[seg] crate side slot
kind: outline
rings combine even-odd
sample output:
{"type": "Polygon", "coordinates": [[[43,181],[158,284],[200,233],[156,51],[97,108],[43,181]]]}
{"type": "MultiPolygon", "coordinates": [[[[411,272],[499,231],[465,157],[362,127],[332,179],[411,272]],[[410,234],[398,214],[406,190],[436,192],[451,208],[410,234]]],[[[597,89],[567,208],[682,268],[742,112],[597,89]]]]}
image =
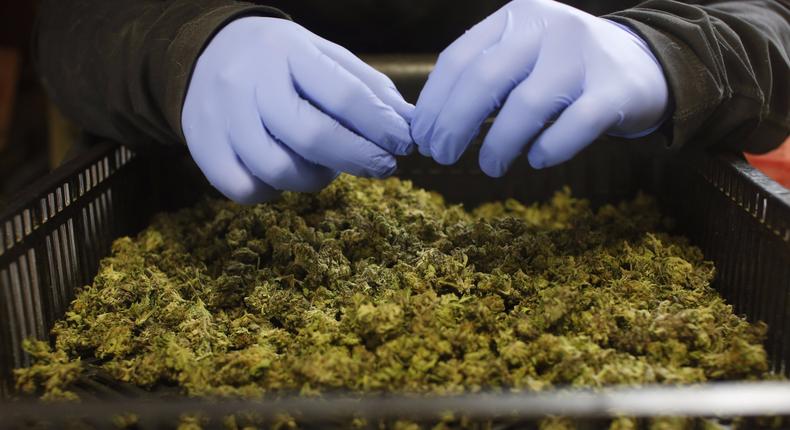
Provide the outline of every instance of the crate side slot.
{"type": "Polygon", "coordinates": [[[45,325],[44,313],[39,281],[36,270],[38,264],[35,251],[32,247],[26,254],[21,257],[19,261],[22,289],[29,306],[31,328],[34,336],[39,339],[44,339],[49,330],[45,325]]]}
{"type": "Polygon", "coordinates": [[[11,371],[17,364],[21,362],[21,341],[18,333],[17,324],[18,319],[17,314],[19,307],[14,302],[10,277],[9,268],[0,268],[0,304],[3,304],[0,308],[0,345],[3,349],[0,353],[0,363],[2,366],[0,369],[0,384],[2,392],[9,392],[12,385],[12,376],[11,371]]]}

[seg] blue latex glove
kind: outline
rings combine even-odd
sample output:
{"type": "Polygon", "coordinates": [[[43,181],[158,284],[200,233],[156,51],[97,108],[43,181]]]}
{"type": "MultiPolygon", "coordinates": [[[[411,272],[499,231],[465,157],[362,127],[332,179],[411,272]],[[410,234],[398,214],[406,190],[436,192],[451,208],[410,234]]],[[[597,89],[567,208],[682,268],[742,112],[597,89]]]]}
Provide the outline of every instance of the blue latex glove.
{"type": "Polygon", "coordinates": [[[550,0],[517,0],[510,3],[471,29],[442,52],[436,66],[419,98],[412,123],[412,135],[422,154],[433,157],[440,164],[451,164],[457,161],[488,116],[502,107],[481,149],[480,166],[486,174],[496,177],[503,176],[512,162],[534,142],[528,152],[529,163],[536,168],[553,166],[569,159],[604,133],[626,137],[639,137],[654,131],[663,120],[668,104],[668,88],[662,69],[644,41],[622,26],[550,0]],[[554,123],[544,130],[547,123],[555,119],[554,123]]]}
{"type": "Polygon", "coordinates": [[[230,22],[214,36],[197,61],[182,110],[182,130],[193,158],[210,182],[230,199],[243,203],[256,203],[274,198],[283,190],[308,192],[320,190],[334,179],[339,171],[365,177],[386,177],[396,169],[395,155],[408,154],[413,147],[408,122],[413,112],[413,106],[404,101],[388,78],[367,65],[345,49],[319,37],[291,21],[276,18],[246,17],[230,22]]]}

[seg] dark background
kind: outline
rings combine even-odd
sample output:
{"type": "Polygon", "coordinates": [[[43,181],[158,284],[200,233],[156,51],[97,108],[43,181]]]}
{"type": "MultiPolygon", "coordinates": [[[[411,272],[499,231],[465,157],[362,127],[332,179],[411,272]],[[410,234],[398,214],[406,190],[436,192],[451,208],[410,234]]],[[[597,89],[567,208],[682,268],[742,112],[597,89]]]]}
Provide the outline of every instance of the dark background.
{"type": "Polygon", "coordinates": [[[37,75],[30,59],[30,39],[33,29],[36,1],[0,1],[0,208],[5,198],[15,190],[48,171],[49,167],[46,124],[47,106],[46,96],[39,86],[37,75]]]}
{"type": "MultiPolygon", "coordinates": [[[[467,29],[506,4],[508,0],[476,0],[472,1],[444,0],[348,0],[338,1],[316,0],[267,0],[262,2],[279,8],[291,15],[293,19],[319,35],[345,46],[355,52],[439,52],[467,29]]],[[[639,2],[622,0],[597,1],[591,0],[567,0],[563,2],[596,15],[600,15],[629,7],[639,2]]]]}

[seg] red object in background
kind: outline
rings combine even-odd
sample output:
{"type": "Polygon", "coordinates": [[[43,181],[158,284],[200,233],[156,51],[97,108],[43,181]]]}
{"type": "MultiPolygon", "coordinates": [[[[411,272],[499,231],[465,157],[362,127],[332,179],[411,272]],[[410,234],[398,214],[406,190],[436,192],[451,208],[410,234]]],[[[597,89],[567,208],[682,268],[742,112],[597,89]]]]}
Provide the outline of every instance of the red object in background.
{"type": "Polygon", "coordinates": [[[760,155],[745,154],[748,162],[776,181],[781,184],[786,188],[790,189],[790,137],[779,148],[766,154],[760,155]]]}

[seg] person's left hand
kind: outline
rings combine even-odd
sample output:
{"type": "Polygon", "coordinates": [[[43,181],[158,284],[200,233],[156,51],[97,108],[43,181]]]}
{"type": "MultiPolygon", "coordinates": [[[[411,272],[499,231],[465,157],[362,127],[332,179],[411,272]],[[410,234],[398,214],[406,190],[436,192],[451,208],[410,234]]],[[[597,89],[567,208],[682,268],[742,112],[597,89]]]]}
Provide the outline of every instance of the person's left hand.
{"type": "Polygon", "coordinates": [[[475,26],[443,51],[418,100],[412,124],[412,135],[422,154],[433,158],[441,164],[454,164],[478,132],[483,121],[497,109],[501,109],[481,148],[479,165],[486,174],[496,177],[504,175],[513,161],[534,141],[528,152],[529,163],[536,168],[549,167],[568,160],[604,133],[625,137],[640,137],[654,131],[664,119],[668,104],[668,88],[662,69],[644,41],[620,25],[550,0],[515,0],[475,26]]]}
{"type": "Polygon", "coordinates": [[[283,191],[314,192],[324,188],[341,172],[358,176],[381,178],[391,175],[396,168],[396,156],[409,154],[413,148],[408,121],[413,109],[402,97],[390,79],[368,65],[344,48],[318,36],[292,21],[278,18],[249,16],[237,19],[227,24],[216,33],[197,60],[188,88],[182,111],[182,130],[192,157],[211,184],[226,196],[239,203],[253,204],[274,199],[283,191]]]}

